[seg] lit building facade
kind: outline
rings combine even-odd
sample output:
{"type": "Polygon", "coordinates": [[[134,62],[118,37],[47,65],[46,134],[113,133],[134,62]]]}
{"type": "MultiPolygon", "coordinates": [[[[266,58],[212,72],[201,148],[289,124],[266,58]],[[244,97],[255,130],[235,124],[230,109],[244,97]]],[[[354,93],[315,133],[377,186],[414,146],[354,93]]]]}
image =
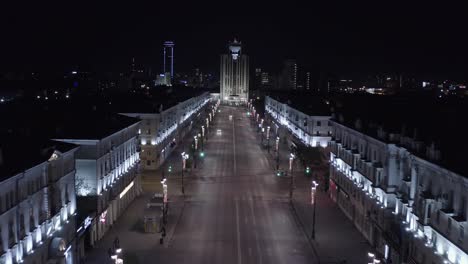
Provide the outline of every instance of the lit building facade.
{"type": "Polygon", "coordinates": [[[7,141],[16,149],[8,151],[4,147],[0,151],[0,171],[2,178],[0,185],[0,262],[5,264],[22,263],[76,263],[74,254],[75,246],[75,212],[77,208],[75,192],[75,170],[74,155],[78,148],[74,145],[54,142],[50,141],[36,149],[36,142],[29,142],[22,138],[19,142],[7,141]],[[25,149],[27,153],[22,153],[18,157],[18,149],[25,149]],[[29,163],[31,166],[22,166],[29,163]]]}
{"type": "Polygon", "coordinates": [[[166,159],[178,143],[191,128],[194,120],[207,104],[211,98],[209,93],[202,93],[201,95],[190,98],[158,113],[122,113],[123,115],[140,119],[141,123],[139,131],[139,143],[141,150],[140,156],[141,160],[141,168],[144,170],[156,170],[166,159]]]}
{"type": "Polygon", "coordinates": [[[329,144],[330,148],[330,187],[329,194],[342,210],[353,222],[357,228],[375,248],[379,256],[384,262],[389,263],[468,263],[468,244],[465,230],[467,222],[466,214],[467,206],[466,202],[468,183],[467,178],[437,165],[441,153],[432,146],[424,146],[422,142],[399,134],[388,132],[379,127],[373,136],[363,132],[361,122],[357,120],[353,128],[339,120],[332,120],[333,137],[329,144]],[[423,157],[421,151],[413,152],[414,147],[426,150],[423,157]]]}
{"type": "Polygon", "coordinates": [[[278,123],[278,127],[281,125],[287,128],[294,136],[302,141],[305,145],[315,147],[327,147],[328,143],[331,138],[332,128],[329,121],[331,117],[330,115],[308,115],[292,107],[285,103],[283,103],[274,99],[269,96],[265,96],[265,112],[271,115],[272,118],[278,123]]]}
{"type": "Polygon", "coordinates": [[[164,42],[163,51],[163,72],[166,76],[170,76],[171,80],[174,76],[174,47],[175,45],[173,41],[166,41],[164,42]]]}
{"type": "Polygon", "coordinates": [[[298,68],[296,60],[290,59],[285,61],[284,62],[283,69],[280,78],[281,78],[280,85],[280,89],[283,90],[297,90],[297,86],[298,68]]]}
{"type": "MultiPolygon", "coordinates": [[[[62,142],[72,143],[80,146],[75,156],[76,172],[75,186],[78,199],[80,213],[85,214],[86,218],[82,217],[90,223],[84,225],[87,229],[89,241],[82,241],[78,242],[92,246],[103,237],[110,227],[125,210],[128,205],[141,193],[141,183],[137,172],[139,159],[138,146],[138,133],[140,121],[136,119],[122,116],[116,115],[112,125],[103,121],[102,126],[114,127],[110,130],[103,134],[98,134],[92,139],[79,137],[55,139],[62,142]]],[[[83,254],[84,245],[78,245],[80,258],[83,254]]],[[[82,223],[76,232],[81,232],[83,227],[82,223]]]]}
{"type": "Polygon", "coordinates": [[[225,54],[221,55],[220,85],[221,95],[222,102],[230,102],[241,103],[243,104],[247,102],[249,94],[249,57],[241,52],[242,47],[240,42],[235,40],[229,44],[229,54],[225,54]]]}

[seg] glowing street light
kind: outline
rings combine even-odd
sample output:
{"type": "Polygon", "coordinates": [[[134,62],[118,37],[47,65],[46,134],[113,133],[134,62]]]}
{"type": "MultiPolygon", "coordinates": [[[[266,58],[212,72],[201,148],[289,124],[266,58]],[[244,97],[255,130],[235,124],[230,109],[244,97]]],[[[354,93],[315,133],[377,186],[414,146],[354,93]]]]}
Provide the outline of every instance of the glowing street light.
{"type": "Polygon", "coordinates": [[[183,152],[181,153],[182,159],[182,170],[181,175],[182,175],[181,179],[182,187],[181,186],[182,190],[182,194],[185,194],[184,187],[184,172],[186,168],[186,161],[189,157],[189,155],[187,153],[183,152]]]}
{"type": "Polygon", "coordinates": [[[311,191],[311,202],[313,205],[313,216],[312,231],[312,235],[311,233],[312,239],[315,239],[315,234],[316,210],[316,194],[317,186],[319,185],[315,180],[312,182],[311,191]]]}
{"type": "Polygon", "coordinates": [[[276,151],[276,168],[278,171],[279,167],[279,142],[280,138],[278,136],[276,139],[276,147],[275,145],[276,151]]]}
{"type": "Polygon", "coordinates": [[[372,261],[368,264],[379,264],[381,261],[378,259],[377,259],[375,254],[371,252],[370,253],[369,251],[368,256],[371,260],[372,261]]]}
{"type": "Polygon", "coordinates": [[[290,178],[290,202],[292,202],[293,195],[294,183],[293,167],[293,163],[295,156],[293,153],[290,153],[289,164],[290,178]]]}

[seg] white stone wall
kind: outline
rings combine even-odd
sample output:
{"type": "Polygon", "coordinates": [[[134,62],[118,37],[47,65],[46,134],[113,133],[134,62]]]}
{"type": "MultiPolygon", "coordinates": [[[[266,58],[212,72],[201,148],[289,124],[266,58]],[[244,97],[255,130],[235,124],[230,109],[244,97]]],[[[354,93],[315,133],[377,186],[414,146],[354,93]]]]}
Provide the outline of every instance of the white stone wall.
{"type": "Polygon", "coordinates": [[[73,240],[75,233],[75,224],[72,216],[76,210],[76,204],[74,182],[75,176],[74,159],[75,149],[66,153],[55,152],[53,159],[31,168],[0,183],[1,213],[0,217],[1,241],[1,252],[0,262],[5,263],[15,263],[19,262],[32,263],[45,263],[52,259],[70,261],[74,258],[71,254],[73,246],[73,240]],[[51,255],[50,244],[53,239],[63,239],[69,252],[55,252],[59,255],[51,255]],[[50,209],[55,208],[55,212],[50,209]]]}
{"type": "Polygon", "coordinates": [[[162,113],[125,113],[122,115],[138,118],[142,120],[139,131],[139,136],[141,151],[140,155],[141,161],[141,166],[143,170],[156,170],[164,161],[169,155],[172,149],[169,145],[175,140],[176,142],[180,140],[180,130],[184,128],[203,108],[211,99],[209,93],[203,93],[202,95],[191,98],[163,111],[162,113]]]}
{"type": "Polygon", "coordinates": [[[314,147],[327,147],[329,141],[332,133],[332,128],[329,122],[331,116],[310,116],[303,113],[294,108],[275,100],[267,96],[265,98],[265,112],[270,114],[277,122],[286,127],[298,138],[305,144],[314,147]]]}
{"type": "Polygon", "coordinates": [[[374,138],[332,120],[334,138],[330,142],[331,155],[330,172],[331,183],[330,194],[340,207],[353,221],[357,227],[377,249],[382,257],[385,253],[385,247],[392,244],[375,230],[384,230],[389,238],[399,232],[392,233],[391,223],[398,226],[403,230],[401,244],[398,248],[391,248],[391,255],[398,251],[403,254],[402,258],[421,263],[468,263],[468,243],[465,232],[468,192],[468,180],[465,178],[421,157],[416,156],[406,149],[398,145],[374,138]],[[389,210],[392,215],[387,217],[389,210]],[[404,250],[407,246],[409,251],[404,250]]]}

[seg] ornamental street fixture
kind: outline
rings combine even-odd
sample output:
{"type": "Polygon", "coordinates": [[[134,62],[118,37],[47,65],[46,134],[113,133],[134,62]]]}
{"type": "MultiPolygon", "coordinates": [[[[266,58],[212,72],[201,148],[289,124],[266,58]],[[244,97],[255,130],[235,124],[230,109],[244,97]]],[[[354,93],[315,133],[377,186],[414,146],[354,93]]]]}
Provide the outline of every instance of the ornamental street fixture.
{"type": "Polygon", "coordinates": [[[195,144],[195,150],[199,149],[198,148],[198,140],[197,136],[194,136],[195,144]]]}
{"type": "Polygon", "coordinates": [[[185,195],[184,186],[184,172],[186,168],[186,161],[189,157],[189,155],[187,153],[183,152],[181,153],[182,159],[182,164],[181,181],[182,185],[181,190],[183,195],[185,195]]]}
{"type": "Polygon", "coordinates": [[[280,138],[278,136],[276,139],[276,168],[278,171],[279,167],[279,142],[280,138]]]}
{"type": "Polygon", "coordinates": [[[259,120],[259,114],[257,113],[256,121],[258,122],[259,120]]]}
{"type": "Polygon", "coordinates": [[[311,167],[307,166],[305,172],[306,174],[310,174],[310,168],[311,167]]]}
{"type": "Polygon", "coordinates": [[[311,235],[312,239],[315,239],[315,234],[316,210],[316,203],[317,203],[316,199],[317,187],[319,185],[315,180],[312,182],[311,191],[311,202],[313,205],[313,218],[312,229],[312,233],[311,235]]]}
{"type": "Polygon", "coordinates": [[[270,126],[267,126],[267,131],[266,135],[267,143],[267,149],[269,153],[270,151],[269,143],[270,135],[270,126]]]}
{"type": "Polygon", "coordinates": [[[202,127],[202,138],[206,137],[205,136],[205,127],[202,125],[201,129],[202,127]]]}
{"type": "Polygon", "coordinates": [[[293,162],[295,158],[295,155],[292,153],[290,153],[289,163],[290,179],[290,202],[292,202],[293,196],[294,183],[293,166],[293,162]]]}
{"type": "Polygon", "coordinates": [[[197,138],[199,138],[201,142],[201,149],[203,152],[204,148],[204,139],[200,133],[199,132],[197,138]]]}

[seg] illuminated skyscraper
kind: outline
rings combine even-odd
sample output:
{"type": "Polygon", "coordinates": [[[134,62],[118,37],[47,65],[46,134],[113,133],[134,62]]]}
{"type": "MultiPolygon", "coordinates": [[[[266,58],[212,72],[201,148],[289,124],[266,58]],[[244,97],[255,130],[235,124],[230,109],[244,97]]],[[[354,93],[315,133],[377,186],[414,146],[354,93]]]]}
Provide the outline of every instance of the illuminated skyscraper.
{"type": "Polygon", "coordinates": [[[281,75],[281,89],[288,90],[288,91],[297,89],[297,73],[298,69],[296,61],[292,59],[290,59],[285,61],[281,75]]]}
{"type": "Polygon", "coordinates": [[[163,74],[168,75],[167,73],[170,73],[170,78],[172,79],[174,75],[174,45],[175,45],[173,41],[165,41],[163,50],[164,52],[163,70],[163,74]]]}
{"type": "Polygon", "coordinates": [[[248,101],[249,87],[249,60],[248,56],[241,53],[241,42],[235,40],[229,44],[229,54],[225,54],[221,55],[220,85],[221,95],[221,99],[225,102],[237,102],[244,103],[248,101]]]}
{"type": "Polygon", "coordinates": [[[305,87],[306,90],[310,90],[310,80],[311,74],[310,72],[306,72],[305,87]]]}

